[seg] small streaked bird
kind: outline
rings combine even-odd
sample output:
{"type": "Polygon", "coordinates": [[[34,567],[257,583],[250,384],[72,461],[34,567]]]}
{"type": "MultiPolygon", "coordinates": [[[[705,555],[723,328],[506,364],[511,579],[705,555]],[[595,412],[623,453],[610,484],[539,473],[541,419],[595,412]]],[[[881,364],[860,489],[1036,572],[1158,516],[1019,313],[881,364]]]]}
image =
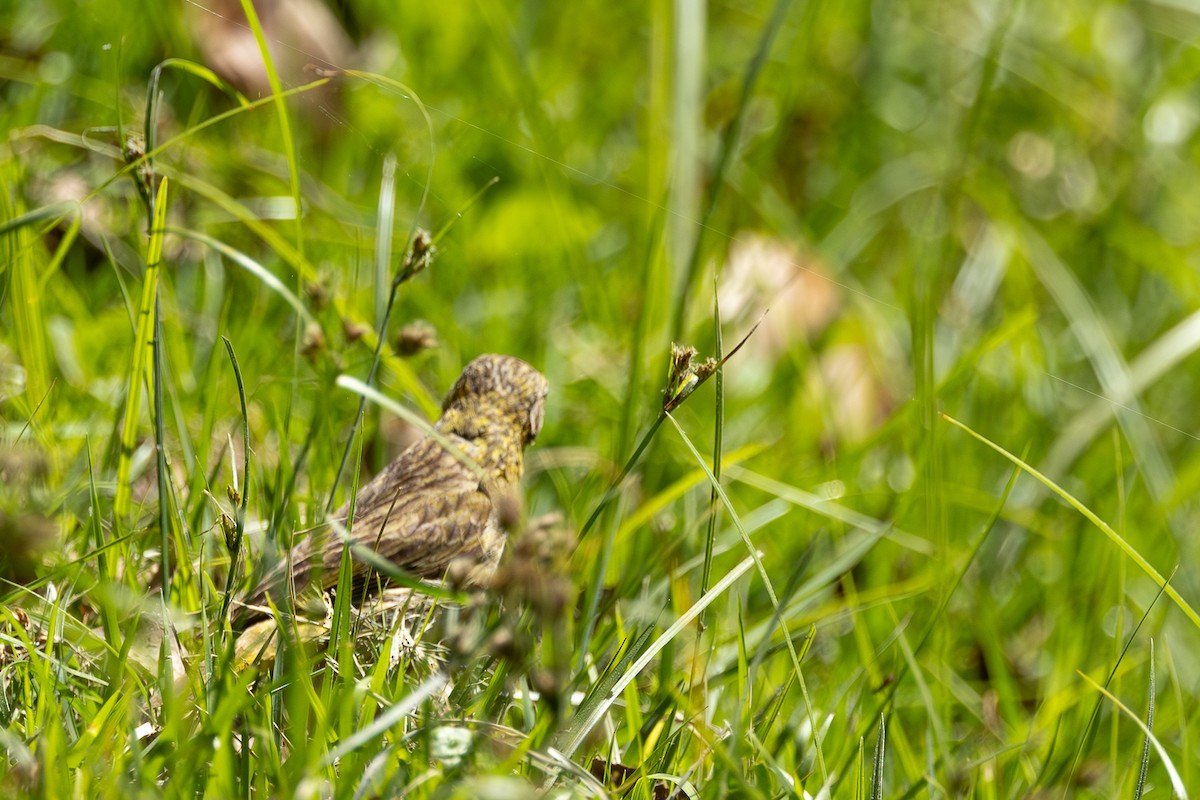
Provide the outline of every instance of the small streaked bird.
{"type": "MultiPolygon", "coordinates": [[[[442,579],[450,569],[461,586],[485,586],[498,564],[505,545],[505,508],[523,472],[523,451],[541,431],[548,385],[544,375],[522,360],[504,355],[481,355],[467,365],[443,403],[442,414],[433,427],[439,436],[428,435],[406,450],[358,492],[350,535],[356,543],[369,547],[411,575],[432,580],[442,579]]],[[[298,594],[311,588],[323,590],[335,587],[344,543],[325,526],[295,546],[291,554],[266,573],[245,602],[243,620],[262,616],[267,597],[282,608],[291,584],[298,594]]],[[[372,590],[371,570],[365,562],[352,560],[356,600],[372,590]]],[[[345,526],[349,513],[349,504],[338,511],[334,518],[345,526]]]]}

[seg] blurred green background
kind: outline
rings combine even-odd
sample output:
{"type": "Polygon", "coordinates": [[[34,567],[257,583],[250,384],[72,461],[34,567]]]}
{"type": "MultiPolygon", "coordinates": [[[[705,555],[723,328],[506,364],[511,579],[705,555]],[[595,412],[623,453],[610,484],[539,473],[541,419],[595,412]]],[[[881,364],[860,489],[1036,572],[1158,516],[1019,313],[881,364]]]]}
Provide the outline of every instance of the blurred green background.
{"type": "MultiPolygon", "coordinates": [[[[815,624],[803,699],[767,593],[755,575],[713,606],[719,620],[700,649],[729,646],[742,628],[759,667],[709,677],[726,688],[689,712],[720,726],[744,702],[751,717],[779,686],[788,701],[763,740],[717,766],[712,797],[752,775],[766,797],[798,790],[779,775],[828,777],[812,763],[811,720],[824,720],[825,761],[849,765],[882,711],[891,716],[887,794],[1132,794],[1144,734],[1115,708],[1084,681],[1082,671],[1145,716],[1153,638],[1159,699],[1154,728],[1187,787],[1198,784],[1198,625],[1105,533],[1027,473],[1004,495],[1014,464],[941,418],[943,411],[1038,469],[1102,519],[1192,604],[1200,603],[1196,530],[1200,208],[1196,196],[1200,9],[1183,2],[878,2],[414,3],[277,1],[258,8],[283,89],[330,80],[286,97],[287,133],[273,100],[238,110],[270,94],[259,51],[237,3],[0,3],[0,220],[5,226],[0,277],[0,523],[14,555],[7,580],[88,572],[92,518],[145,544],[140,569],[151,569],[159,539],[153,427],[143,401],[129,514],[114,513],[119,443],[151,222],[118,147],[146,127],[148,87],[159,64],[154,172],[170,181],[161,292],[166,446],[174,498],[196,556],[221,550],[211,536],[241,429],[237,389],[220,337],[232,341],[247,387],[251,428],[250,529],[303,526],[320,518],[359,400],[333,383],[341,373],[365,379],[389,277],[417,224],[437,234],[433,266],[399,289],[378,381],[386,392],[429,415],[466,361],[483,351],[519,355],[547,373],[553,390],[526,484],[530,516],[558,510],[578,530],[659,411],[671,341],[727,352],[765,312],[761,326],[723,371],[724,484],[759,549],[796,641],[815,624]],[[377,269],[381,183],[395,157],[392,262],[377,269]],[[408,359],[395,355],[400,328],[419,319],[436,329],[437,345],[408,359]],[[246,255],[260,271],[245,268],[201,237],[246,255]],[[226,92],[182,62],[214,69],[226,92]],[[263,275],[295,295],[307,321],[263,275]]],[[[678,615],[701,595],[700,572],[688,563],[705,552],[711,488],[671,424],[658,430],[611,515],[579,542],[567,568],[580,597],[573,644],[603,663],[646,601],[678,615]],[[589,620],[589,587],[603,596],[589,620]]],[[[711,462],[717,413],[710,381],[676,414],[682,429],[711,462]]],[[[365,470],[384,465],[404,436],[391,416],[373,409],[365,423],[365,470]]],[[[716,579],[747,555],[727,511],[718,510],[716,579]]],[[[1165,792],[1168,770],[1152,756],[1149,780],[1165,792]]],[[[832,778],[836,797],[853,786],[846,770],[832,778]]],[[[672,683],[669,663],[654,675],[657,693],[672,683]]]]}

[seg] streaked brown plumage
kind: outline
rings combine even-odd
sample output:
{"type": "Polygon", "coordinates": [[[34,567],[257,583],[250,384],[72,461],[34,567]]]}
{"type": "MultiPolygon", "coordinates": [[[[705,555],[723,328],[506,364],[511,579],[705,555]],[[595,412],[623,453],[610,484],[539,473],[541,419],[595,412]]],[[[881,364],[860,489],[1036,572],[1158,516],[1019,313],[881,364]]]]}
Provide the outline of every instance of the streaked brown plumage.
{"type": "MultiPolygon", "coordinates": [[[[497,518],[496,502],[513,489],[523,472],[523,449],[536,438],[542,424],[548,382],[535,368],[516,358],[500,355],[482,355],[468,364],[445,400],[435,430],[473,463],[467,463],[430,434],[409,448],[358,492],[351,536],[416,577],[440,580],[455,561],[462,564],[461,581],[470,586],[484,585],[497,566],[505,544],[505,533],[497,518]]],[[[268,596],[280,606],[291,582],[299,593],[312,584],[324,590],[336,585],[343,542],[324,527],[293,548],[289,573],[287,558],[266,574],[245,604],[262,607],[268,596]]],[[[356,559],[352,567],[357,592],[369,591],[369,567],[356,559]]],[[[344,524],[349,512],[347,504],[334,517],[344,524]]]]}

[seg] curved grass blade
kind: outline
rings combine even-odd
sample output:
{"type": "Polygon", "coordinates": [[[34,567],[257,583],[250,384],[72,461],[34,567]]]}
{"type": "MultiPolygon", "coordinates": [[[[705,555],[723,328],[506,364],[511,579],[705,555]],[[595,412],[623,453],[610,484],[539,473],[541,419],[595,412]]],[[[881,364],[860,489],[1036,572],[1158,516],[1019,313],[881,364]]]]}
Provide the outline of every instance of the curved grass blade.
{"type": "Polygon", "coordinates": [[[1200,615],[1139,552],[1088,507],[1052,480],[1021,459],[952,417],[943,413],[942,418],[1001,455],[1036,479],[1064,500],[1104,533],[1111,540],[1149,577],[1170,597],[1196,627],[1200,628],[1200,615]]]}
{"type": "Polygon", "coordinates": [[[336,761],[381,736],[415,710],[444,686],[448,679],[443,673],[438,672],[433,674],[409,694],[382,713],[371,724],[338,743],[326,756],[324,760],[325,766],[332,766],[336,761]]]}
{"type": "Polygon", "coordinates": [[[304,227],[300,188],[300,174],[295,143],[285,98],[283,86],[269,49],[261,22],[251,0],[241,0],[241,6],[259,49],[276,108],[284,153],[288,164],[289,182],[295,211],[294,226],[297,250],[303,254],[304,227]]]}
{"type": "Polygon", "coordinates": [[[78,215],[80,203],[73,201],[62,201],[37,208],[32,211],[26,212],[0,223],[0,235],[4,235],[29,226],[45,221],[50,221],[50,225],[56,225],[67,216],[78,215]]]}
{"type": "Polygon", "coordinates": [[[757,550],[753,555],[744,559],[712,587],[711,591],[699,599],[652,643],[593,706],[581,707],[579,712],[571,721],[566,730],[559,735],[556,744],[559,750],[569,757],[575,753],[579,746],[629,684],[641,673],[654,657],[718,597],[726,591],[753,566],[758,558],[757,550]]]}
{"type": "Polygon", "coordinates": [[[319,324],[316,319],[299,298],[272,273],[257,261],[219,240],[194,230],[171,227],[170,232],[202,243],[222,254],[234,263],[249,272],[273,292],[277,294],[294,309],[307,325],[314,326],[319,324]]]}
{"type": "Polygon", "coordinates": [[[1169,755],[1147,725],[1130,709],[1126,706],[1114,695],[1086,674],[1077,670],[1077,673],[1081,678],[1113,703],[1119,711],[1131,719],[1142,731],[1161,759],[1166,770],[1175,796],[1183,800],[1189,796],[1179,773],[1169,755]]]}
{"type": "MultiPolygon", "coordinates": [[[[1151,612],[1157,605],[1163,594],[1163,586],[1151,602],[1147,606],[1137,624],[1129,634],[1125,643],[1110,670],[1103,685],[1106,689],[1113,683],[1125,658],[1141,630],[1147,621],[1151,612]]],[[[1085,752],[1089,749],[1096,734],[1096,724],[1099,717],[1104,697],[1099,697],[1096,701],[1082,735],[1078,737],[1078,741],[1070,768],[1070,776],[1074,776],[1083,758],[1085,752]]],[[[1174,571],[1167,583],[1174,579],[1174,571]]]]}

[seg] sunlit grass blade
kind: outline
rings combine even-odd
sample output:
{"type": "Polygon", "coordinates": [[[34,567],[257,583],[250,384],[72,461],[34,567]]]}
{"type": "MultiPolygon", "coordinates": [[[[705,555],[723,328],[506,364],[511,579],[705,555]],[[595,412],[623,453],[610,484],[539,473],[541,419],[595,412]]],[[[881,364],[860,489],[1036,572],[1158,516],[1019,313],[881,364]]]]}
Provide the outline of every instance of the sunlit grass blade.
{"type": "Polygon", "coordinates": [[[569,757],[574,754],[588,734],[600,721],[612,704],[658,653],[669,643],[705,609],[754,565],[757,553],[738,564],[711,588],[710,592],[698,600],[670,626],[631,664],[624,671],[602,697],[598,697],[595,705],[582,706],[567,728],[556,739],[557,748],[569,757]]]}
{"type": "Polygon", "coordinates": [[[266,39],[262,24],[251,0],[241,0],[241,6],[256,41],[275,104],[281,138],[281,146],[288,164],[289,183],[295,211],[294,227],[297,252],[304,253],[304,235],[303,210],[301,201],[300,176],[294,135],[281,81],[266,39]]]}
{"type": "Polygon", "coordinates": [[[1132,384],[1130,372],[1108,322],[1096,307],[1077,277],[1058,256],[1047,241],[1030,225],[1024,224],[1018,228],[1029,263],[1067,318],[1080,347],[1089,359],[1106,395],[1127,398],[1127,403],[1136,413],[1116,413],[1117,420],[1134,446],[1139,470],[1144,474],[1151,490],[1161,497],[1174,483],[1174,471],[1164,454],[1162,446],[1137,408],[1138,404],[1131,390],[1132,384]]]}
{"type": "MultiPolygon", "coordinates": [[[[707,482],[707,476],[702,469],[698,468],[687,473],[670,485],[651,497],[646,498],[638,507],[622,517],[617,532],[618,540],[632,533],[652,521],[655,516],[668,510],[684,496],[702,482],[707,482]]],[[[764,443],[752,443],[740,447],[724,455],[723,460],[727,467],[740,464],[762,453],[769,446],[764,443]]]]}
{"type": "MultiPolygon", "coordinates": [[[[1130,361],[1128,368],[1128,381],[1118,387],[1123,391],[1095,396],[1086,408],[1076,414],[1057,436],[1046,457],[1046,471],[1053,474],[1065,471],[1112,418],[1121,411],[1146,416],[1129,403],[1200,349],[1200,312],[1194,312],[1162,334],[1130,361]]],[[[1171,429],[1175,426],[1150,418],[1146,419],[1171,429]]]]}
{"type": "Polygon", "coordinates": [[[1004,457],[1036,479],[1064,500],[1101,531],[1157,585],[1165,592],[1196,627],[1200,629],[1200,615],[1192,607],[1139,552],[1088,507],[1052,480],[1021,459],[957,420],[943,413],[942,418],[1004,457]]]}
{"type": "Polygon", "coordinates": [[[287,303],[308,326],[318,326],[319,323],[297,295],[263,265],[242,252],[215,238],[194,230],[171,227],[168,232],[200,242],[223,255],[235,264],[244,269],[287,303]]]}
{"type": "Polygon", "coordinates": [[[1182,800],[1190,796],[1187,791],[1181,777],[1170,756],[1146,723],[1142,721],[1134,711],[1126,706],[1114,695],[1086,674],[1082,672],[1077,672],[1080,678],[1114,704],[1117,709],[1136,724],[1158,755],[1168,775],[1174,796],[1182,800]]]}
{"type": "Polygon", "coordinates": [[[341,758],[381,736],[411,714],[445,685],[448,679],[445,675],[439,672],[429,677],[400,701],[391,705],[369,725],[357,731],[350,737],[341,741],[329,751],[324,760],[325,765],[331,765],[341,758]]]}
{"type": "MultiPolygon", "coordinates": [[[[1105,689],[1109,689],[1117,677],[1122,663],[1137,639],[1140,632],[1147,622],[1152,610],[1156,607],[1164,592],[1164,586],[1160,586],[1159,591],[1148,605],[1137,624],[1130,632],[1117,658],[1110,669],[1103,685],[1105,689]]],[[[1098,697],[1084,729],[1083,735],[1079,736],[1070,768],[1070,774],[1074,775],[1080,764],[1086,751],[1091,745],[1096,733],[1096,723],[1099,718],[1104,698],[1098,697]]],[[[1150,642],[1153,651],[1153,638],[1150,642]]],[[[1175,578],[1173,572],[1171,579],[1175,578]]]]}
{"type": "MultiPolygon", "coordinates": [[[[599,554],[592,566],[590,579],[586,584],[582,620],[582,631],[577,650],[576,669],[582,670],[598,620],[601,589],[610,564],[617,531],[614,523],[608,528],[599,546],[599,554]]],[[[632,471],[665,419],[665,413],[660,413],[639,441],[633,452],[580,529],[579,540],[585,539],[610,503],[617,497],[625,480],[632,471]]]]}
{"type": "Polygon", "coordinates": [[[389,305],[389,290],[391,267],[392,234],[395,215],[395,180],[396,158],[394,153],[388,153],[384,160],[378,204],[375,240],[375,322],[380,331],[386,330],[386,310],[389,305]]]}
{"type": "Polygon", "coordinates": [[[41,208],[27,214],[23,212],[19,195],[15,196],[10,187],[16,184],[11,178],[16,169],[9,164],[3,171],[5,181],[0,190],[0,236],[3,240],[3,266],[10,274],[10,291],[9,306],[12,312],[14,345],[24,367],[25,411],[30,414],[43,397],[51,383],[40,282],[35,235],[31,226],[54,215],[54,208],[41,208]]]}
{"type": "MultiPolygon", "coordinates": [[[[817,730],[812,701],[807,688],[799,658],[788,626],[784,608],[781,605],[769,574],[730,500],[720,482],[711,471],[701,455],[674,417],[668,413],[667,415],[695,460],[705,471],[714,489],[719,496],[748,550],[766,590],[776,617],[776,621],[782,630],[786,646],[791,659],[791,665],[805,701],[806,708],[813,730],[817,730]]],[[[815,754],[818,766],[823,782],[828,781],[829,777],[819,740],[816,740],[815,754]]]]}
{"type": "Polygon", "coordinates": [[[734,463],[729,463],[726,467],[727,476],[731,479],[762,490],[788,503],[842,524],[885,537],[897,544],[916,553],[931,554],[933,549],[929,542],[913,534],[897,528],[889,522],[884,522],[852,509],[836,501],[765,476],[734,463]]]}
{"type": "Polygon", "coordinates": [[[118,471],[114,511],[119,516],[128,515],[131,495],[130,479],[133,453],[137,443],[137,433],[143,387],[149,389],[152,378],[149,372],[149,354],[153,345],[152,336],[154,305],[157,297],[165,224],[169,182],[165,177],[159,185],[154,201],[154,217],[151,229],[141,301],[138,310],[133,351],[127,385],[127,392],[118,459],[118,471]]]}

